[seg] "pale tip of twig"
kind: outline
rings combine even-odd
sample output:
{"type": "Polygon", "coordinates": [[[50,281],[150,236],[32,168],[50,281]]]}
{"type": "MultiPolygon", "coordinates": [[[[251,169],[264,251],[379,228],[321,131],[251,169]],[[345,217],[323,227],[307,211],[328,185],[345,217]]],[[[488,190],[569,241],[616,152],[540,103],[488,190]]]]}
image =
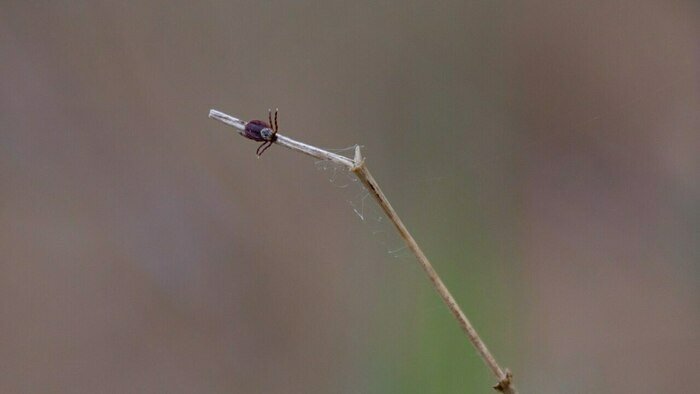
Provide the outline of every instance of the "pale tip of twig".
{"type": "Polygon", "coordinates": [[[245,122],[219,111],[210,108],[209,117],[231,126],[239,130],[239,133],[245,130],[245,122]]]}
{"type": "Polygon", "coordinates": [[[361,154],[361,150],[360,145],[356,145],[355,150],[355,155],[354,160],[356,164],[360,164],[358,163],[361,162],[362,158],[361,154]]]}
{"type": "Polygon", "coordinates": [[[350,170],[354,171],[358,170],[364,163],[364,158],[362,157],[360,145],[356,145],[355,148],[355,152],[352,169],[350,170]]]}

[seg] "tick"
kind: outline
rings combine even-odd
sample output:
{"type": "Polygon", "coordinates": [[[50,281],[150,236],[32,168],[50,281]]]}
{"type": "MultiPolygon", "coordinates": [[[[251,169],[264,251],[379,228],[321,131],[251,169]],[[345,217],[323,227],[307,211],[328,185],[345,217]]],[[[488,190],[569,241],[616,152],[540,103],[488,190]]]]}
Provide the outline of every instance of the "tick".
{"type": "Polygon", "coordinates": [[[268,110],[268,123],[261,120],[252,120],[246,124],[244,132],[244,137],[257,141],[262,141],[262,144],[257,148],[256,153],[258,157],[274,143],[277,139],[278,125],[277,121],[278,117],[278,109],[276,109],[274,117],[274,127],[273,124],[271,110],[268,110]]]}

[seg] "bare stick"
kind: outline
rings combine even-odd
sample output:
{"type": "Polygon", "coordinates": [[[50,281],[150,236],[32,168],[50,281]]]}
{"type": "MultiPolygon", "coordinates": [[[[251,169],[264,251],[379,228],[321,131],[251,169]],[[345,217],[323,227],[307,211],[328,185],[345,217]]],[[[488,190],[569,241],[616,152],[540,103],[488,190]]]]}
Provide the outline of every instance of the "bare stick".
{"type": "MultiPolygon", "coordinates": [[[[310,145],[308,145],[278,134],[275,143],[322,160],[328,160],[344,166],[355,174],[374,198],[395,226],[397,230],[417,259],[426,273],[434,287],[449,309],[483,360],[499,381],[493,388],[507,394],[518,394],[512,382],[512,375],[509,370],[501,368],[476,331],[415,240],[409,232],[369,171],[361,154],[360,147],[356,146],[354,160],[310,145]]],[[[220,121],[236,128],[243,136],[246,123],[240,120],[215,110],[210,110],[209,117],[220,121]]]]}

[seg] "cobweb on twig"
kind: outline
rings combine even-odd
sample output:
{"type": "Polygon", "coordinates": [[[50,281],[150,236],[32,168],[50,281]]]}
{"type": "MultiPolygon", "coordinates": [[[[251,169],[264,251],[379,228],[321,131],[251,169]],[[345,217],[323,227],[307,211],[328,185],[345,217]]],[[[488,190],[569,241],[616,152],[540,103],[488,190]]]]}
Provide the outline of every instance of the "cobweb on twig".
{"type": "MultiPolygon", "coordinates": [[[[343,190],[344,197],[357,217],[361,220],[372,236],[386,251],[393,258],[403,260],[411,256],[405,244],[396,232],[393,226],[362,184],[346,167],[326,160],[320,160],[315,163],[316,168],[327,175],[330,183],[335,187],[343,190]]],[[[330,151],[347,156],[354,154],[355,145],[347,148],[339,149],[327,149],[330,151]]]]}

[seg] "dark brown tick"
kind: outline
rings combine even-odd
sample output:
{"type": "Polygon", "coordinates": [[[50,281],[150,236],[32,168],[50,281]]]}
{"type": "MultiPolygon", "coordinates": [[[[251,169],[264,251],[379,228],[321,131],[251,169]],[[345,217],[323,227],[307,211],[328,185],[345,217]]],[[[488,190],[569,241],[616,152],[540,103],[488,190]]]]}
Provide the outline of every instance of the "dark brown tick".
{"type": "Polygon", "coordinates": [[[269,124],[261,120],[252,120],[245,125],[244,136],[255,141],[263,141],[263,143],[257,148],[256,153],[258,157],[274,143],[277,139],[278,126],[277,121],[278,110],[276,108],[274,119],[274,127],[273,124],[271,110],[268,110],[268,118],[269,124]]]}

